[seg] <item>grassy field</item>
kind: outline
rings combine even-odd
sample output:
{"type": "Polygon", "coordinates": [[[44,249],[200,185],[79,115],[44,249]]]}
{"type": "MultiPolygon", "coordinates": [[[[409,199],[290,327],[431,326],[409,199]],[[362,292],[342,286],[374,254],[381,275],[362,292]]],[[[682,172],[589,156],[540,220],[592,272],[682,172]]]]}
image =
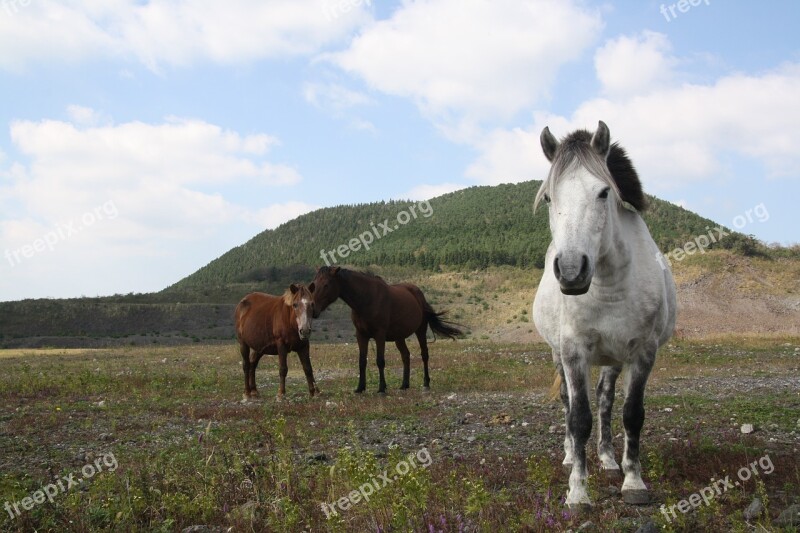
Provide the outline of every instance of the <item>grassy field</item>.
{"type": "MultiPolygon", "coordinates": [[[[0,350],[0,507],[1,531],[179,531],[190,526],[209,526],[196,531],[567,531],[592,521],[591,531],[635,531],[649,520],[664,531],[752,531],[742,511],[759,495],[767,511],[757,522],[767,530],[779,530],[774,521],[779,512],[800,499],[800,371],[800,337],[730,338],[674,342],[661,350],[646,398],[647,418],[642,439],[644,479],[652,489],[653,504],[639,507],[624,505],[618,492],[622,482],[600,476],[595,450],[590,447],[590,486],[596,506],[591,511],[573,515],[562,506],[568,477],[562,470],[563,415],[560,406],[545,400],[554,373],[548,349],[542,344],[503,344],[478,341],[438,341],[431,346],[431,392],[421,390],[421,361],[414,355],[410,390],[400,391],[401,361],[393,346],[387,355],[389,394],[379,397],[373,356],[369,357],[367,393],[352,394],[357,378],[356,348],[353,344],[313,345],[312,360],[322,396],[309,398],[297,357],[291,357],[286,401],[276,402],[277,372],[275,359],[264,358],[256,375],[262,400],[242,404],[243,380],[237,349],[231,344],[77,350],[0,350]],[[724,476],[738,479],[738,470],[766,457],[774,469],[765,470],[694,509],[669,520],[659,507],[677,504],[724,476]],[[36,502],[37,491],[51,485],[52,501],[36,502]],[[754,424],[755,432],[742,435],[741,424],[754,424]]],[[[618,461],[621,454],[621,394],[618,390],[613,424],[618,461]]]]}

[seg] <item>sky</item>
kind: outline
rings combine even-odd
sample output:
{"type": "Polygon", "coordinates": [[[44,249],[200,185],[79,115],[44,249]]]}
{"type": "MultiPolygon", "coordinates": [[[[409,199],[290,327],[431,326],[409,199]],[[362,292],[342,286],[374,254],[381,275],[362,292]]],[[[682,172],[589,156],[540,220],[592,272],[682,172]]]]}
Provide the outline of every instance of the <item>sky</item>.
{"type": "Polygon", "coordinates": [[[545,125],[559,138],[578,128],[595,129],[599,119],[608,124],[612,138],[627,149],[648,192],[769,243],[798,243],[800,234],[800,43],[796,31],[800,3],[790,0],[764,2],[707,0],[659,1],[490,0],[0,0],[0,301],[48,297],[74,297],[160,291],[262,231],[321,207],[396,199],[426,199],[461,188],[545,178],[548,167],[538,141],[545,125]]]}

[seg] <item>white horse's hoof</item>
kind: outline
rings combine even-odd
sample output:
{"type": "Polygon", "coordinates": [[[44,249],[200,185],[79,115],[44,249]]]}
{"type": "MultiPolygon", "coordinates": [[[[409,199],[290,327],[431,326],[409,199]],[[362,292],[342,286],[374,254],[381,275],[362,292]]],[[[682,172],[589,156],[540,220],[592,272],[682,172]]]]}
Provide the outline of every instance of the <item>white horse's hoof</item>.
{"type": "Polygon", "coordinates": [[[632,505],[646,505],[650,503],[650,498],[649,491],[645,489],[629,489],[627,490],[623,489],[622,494],[624,503],[632,505]]]}
{"type": "Polygon", "coordinates": [[[568,490],[565,503],[569,508],[571,510],[590,510],[592,507],[592,502],[587,492],[585,485],[577,486],[568,490]]]}
{"type": "Polygon", "coordinates": [[[571,512],[581,514],[588,513],[592,511],[594,507],[591,502],[584,502],[580,503],[568,503],[566,504],[568,508],[571,512]]]}

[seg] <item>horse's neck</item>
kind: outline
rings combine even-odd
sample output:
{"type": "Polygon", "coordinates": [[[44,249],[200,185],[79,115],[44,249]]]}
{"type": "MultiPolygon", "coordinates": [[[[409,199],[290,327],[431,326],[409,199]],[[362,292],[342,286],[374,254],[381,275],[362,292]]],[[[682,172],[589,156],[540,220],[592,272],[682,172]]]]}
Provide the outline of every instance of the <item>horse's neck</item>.
{"type": "Polygon", "coordinates": [[[369,302],[369,280],[352,272],[345,277],[340,278],[340,292],[339,296],[347,305],[353,309],[357,309],[369,302]]]}

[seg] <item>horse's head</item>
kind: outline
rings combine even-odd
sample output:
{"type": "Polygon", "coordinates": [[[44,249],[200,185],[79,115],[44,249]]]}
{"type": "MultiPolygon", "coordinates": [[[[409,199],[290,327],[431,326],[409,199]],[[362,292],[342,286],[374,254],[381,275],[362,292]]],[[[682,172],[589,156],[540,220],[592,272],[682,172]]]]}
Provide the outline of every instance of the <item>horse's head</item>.
{"type": "Polygon", "coordinates": [[[314,302],[313,295],[315,291],[315,284],[312,282],[309,286],[294,284],[290,285],[289,290],[286,294],[285,300],[292,308],[295,316],[299,334],[301,340],[305,340],[310,336],[312,328],[312,319],[315,307],[314,302]]]}
{"type": "Polygon", "coordinates": [[[535,207],[542,200],[548,204],[550,229],[552,235],[554,252],[552,268],[564,295],[582,295],[589,290],[598,260],[609,246],[614,214],[620,207],[635,210],[643,208],[645,201],[636,172],[621,147],[610,144],[610,134],[607,125],[600,120],[597,131],[592,133],[582,130],[572,133],[559,142],[546,127],[542,132],[540,139],[544,153],[552,165],[548,176],[537,193],[535,207]]]}
{"type": "Polygon", "coordinates": [[[330,267],[326,266],[318,268],[316,275],[312,283],[315,287],[313,296],[314,298],[314,318],[318,318],[321,313],[332,303],[339,298],[340,290],[339,281],[337,276],[341,267],[330,267]]]}

